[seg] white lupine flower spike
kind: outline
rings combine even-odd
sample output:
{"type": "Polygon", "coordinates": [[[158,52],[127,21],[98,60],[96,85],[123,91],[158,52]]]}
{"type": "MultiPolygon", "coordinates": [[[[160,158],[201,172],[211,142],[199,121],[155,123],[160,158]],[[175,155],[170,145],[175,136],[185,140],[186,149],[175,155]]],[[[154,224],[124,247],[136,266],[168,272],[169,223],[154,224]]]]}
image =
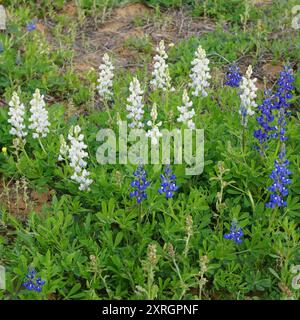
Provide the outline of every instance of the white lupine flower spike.
{"type": "Polygon", "coordinates": [[[128,103],[126,107],[127,113],[128,111],[127,117],[131,122],[128,126],[133,129],[138,129],[143,127],[144,125],[142,121],[142,120],[144,113],[144,105],[142,101],[143,99],[143,91],[141,88],[139,80],[137,78],[133,78],[133,79],[130,84],[129,91],[130,91],[130,95],[128,99],[127,100],[128,103]]]}
{"type": "Polygon", "coordinates": [[[192,62],[192,67],[191,72],[189,76],[192,81],[189,86],[193,89],[192,95],[197,96],[202,95],[203,97],[207,96],[207,92],[206,90],[209,86],[209,79],[211,79],[209,64],[209,60],[206,56],[206,53],[204,49],[200,45],[195,53],[195,58],[192,62]]]}
{"type": "Polygon", "coordinates": [[[193,118],[195,114],[194,108],[192,108],[193,103],[190,100],[186,88],[183,93],[183,95],[182,99],[183,105],[177,108],[180,113],[180,115],[177,119],[177,122],[181,122],[184,124],[186,124],[189,129],[193,129],[195,128],[195,124],[193,120],[193,118]]]}
{"type": "Polygon", "coordinates": [[[60,150],[59,154],[58,161],[64,161],[64,160],[66,161],[68,155],[69,147],[67,144],[63,135],[60,135],[60,150]]]}
{"type": "Polygon", "coordinates": [[[73,170],[73,174],[70,178],[79,184],[79,190],[85,190],[90,191],[90,186],[93,180],[89,178],[90,174],[86,169],[87,165],[87,161],[84,159],[88,158],[88,153],[86,152],[87,146],[84,142],[84,136],[81,132],[81,127],[77,125],[71,128],[68,135],[68,139],[71,145],[68,148],[68,155],[70,163],[69,164],[73,170]]]}
{"type": "Polygon", "coordinates": [[[163,124],[162,123],[161,121],[157,123],[156,124],[157,116],[157,107],[155,103],[154,103],[150,113],[152,120],[149,120],[147,123],[148,126],[152,128],[151,129],[147,131],[146,136],[151,138],[151,144],[153,145],[157,145],[159,141],[159,138],[162,137],[162,133],[159,131],[159,127],[163,124]]]}
{"type": "Polygon", "coordinates": [[[99,66],[99,76],[98,81],[97,79],[98,84],[97,88],[99,95],[102,99],[109,100],[112,98],[113,94],[112,88],[113,84],[114,72],[114,67],[112,63],[108,54],[104,54],[103,59],[102,58],[103,63],[99,66]]]}
{"type": "Polygon", "coordinates": [[[31,108],[30,106],[31,117],[29,118],[30,126],[29,124],[29,129],[33,130],[33,131],[32,135],[34,139],[38,139],[46,137],[49,132],[49,129],[50,123],[48,120],[48,112],[45,106],[44,96],[40,94],[40,93],[39,89],[36,89],[34,95],[33,93],[33,98],[30,102],[31,108]]]}
{"type": "Polygon", "coordinates": [[[153,78],[150,82],[150,85],[155,89],[161,89],[164,91],[168,90],[173,91],[174,91],[174,89],[171,85],[171,78],[169,73],[169,69],[166,61],[168,57],[168,56],[165,50],[165,45],[163,40],[162,39],[159,43],[158,47],[156,49],[157,54],[155,55],[153,59],[154,63],[154,69],[152,73],[153,78]]]}
{"type": "Polygon", "coordinates": [[[243,76],[239,86],[240,92],[240,97],[241,103],[239,112],[242,117],[242,125],[246,126],[247,124],[247,115],[252,116],[256,113],[252,109],[252,107],[257,107],[257,105],[255,101],[257,88],[255,84],[257,80],[256,78],[251,79],[252,73],[252,67],[253,66],[249,65],[247,70],[245,76],[243,76]]]}
{"type": "Polygon", "coordinates": [[[20,102],[20,98],[16,92],[14,92],[10,102],[9,103],[9,110],[8,114],[9,118],[8,121],[11,125],[12,127],[10,130],[10,134],[16,136],[19,142],[21,141],[25,141],[25,137],[27,136],[26,127],[24,119],[25,113],[25,105],[20,102]]]}

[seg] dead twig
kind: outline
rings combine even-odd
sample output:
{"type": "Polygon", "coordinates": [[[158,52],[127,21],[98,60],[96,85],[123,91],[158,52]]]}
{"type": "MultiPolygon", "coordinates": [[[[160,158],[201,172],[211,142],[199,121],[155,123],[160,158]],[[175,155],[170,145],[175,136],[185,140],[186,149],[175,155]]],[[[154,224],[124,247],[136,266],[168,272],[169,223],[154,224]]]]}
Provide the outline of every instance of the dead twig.
{"type": "Polygon", "coordinates": [[[8,106],[9,108],[9,105],[5,100],[1,99],[0,98],[0,103],[5,106],[8,106]]]}

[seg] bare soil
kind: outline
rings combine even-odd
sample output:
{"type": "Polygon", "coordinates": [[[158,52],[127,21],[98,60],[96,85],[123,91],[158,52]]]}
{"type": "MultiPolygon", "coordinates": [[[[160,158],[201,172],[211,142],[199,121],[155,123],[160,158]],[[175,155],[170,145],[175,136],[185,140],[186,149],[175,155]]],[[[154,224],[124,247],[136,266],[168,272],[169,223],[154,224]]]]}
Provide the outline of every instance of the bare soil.
{"type": "Polygon", "coordinates": [[[95,25],[91,18],[87,21],[82,31],[77,37],[76,42],[75,68],[82,70],[92,67],[97,68],[101,62],[102,56],[106,52],[114,55],[117,66],[132,68],[139,63],[136,49],[127,45],[128,41],[137,41],[137,39],[147,39],[152,45],[156,45],[160,40],[165,40],[166,44],[174,43],[191,36],[200,36],[204,33],[214,31],[216,25],[211,21],[207,19],[190,17],[185,9],[179,11],[173,10],[164,11],[159,17],[153,9],[145,5],[136,3],[116,8],[112,12],[109,19],[106,22],[95,29],[95,25]]]}
{"type": "Polygon", "coordinates": [[[42,192],[38,192],[34,190],[30,189],[24,190],[22,182],[19,182],[18,187],[16,181],[10,181],[4,182],[2,178],[0,181],[0,201],[1,205],[5,207],[9,212],[22,221],[26,219],[29,213],[33,211],[37,213],[41,212],[44,206],[50,204],[52,197],[55,192],[53,190],[49,190],[42,192]]]}

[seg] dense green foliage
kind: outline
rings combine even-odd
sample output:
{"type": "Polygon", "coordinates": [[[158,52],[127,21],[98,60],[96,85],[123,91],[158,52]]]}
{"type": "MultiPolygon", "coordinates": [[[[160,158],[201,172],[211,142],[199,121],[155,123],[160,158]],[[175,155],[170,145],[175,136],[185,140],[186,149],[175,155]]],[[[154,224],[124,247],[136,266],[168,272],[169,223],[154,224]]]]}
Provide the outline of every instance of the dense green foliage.
{"type": "MultiPolygon", "coordinates": [[[[216,30],[199,37],[191,37],[176,44],[168,50],[170,72],[176,91],[163,99],[156,92],[148,94],[146,82],[151,76],[145,65],[135,72],[148,95],[145,99],[147,119],[154,101],[159,107],[158,118],[171,128],[178,126],[176,119],[177,106],[181,105],[183,87],[187,84],[191,61],[199,44],[206,50],[213,72],[208,98],[192,98],[196,112],[195,121],[197,128],[203,128],[205,137],[205,171],[199,176],[185,176],[183,165],[173,166],[180,187],[173,199],[167,200],[157,193],[162,165],[147,165],[146,170],[152,183],[141,209],[129,195],[134,165],[97,165],[96,154],[99,143],[95,140],[99,128],[109,127],[117,131],[117,116],[126,119],[126,100],[132,73],[123,69],[116,70],[114,86],[114,100],[109,114],[94,107],[97,73],[95,69],[78,74],[73,67],[74,49],[74,35],[81,28],[61,11],[67,1],[37,1],[4,1],[10,14],[7,31],[0,34],[0,43],[3,49],[0,55],[0,92],[2,100],[9,101],[13,91],[17,91],[27,106],[36,87],[46,95],[51,122],[51,132],[43,141],[45,154],[37,141],[28,136],[25,153],[21,151],[18,160],[13,152],[6,105],[0,105],[0,147],[7,147],[9,152],[0,154],[0,171],[3,181],[17,181],[24,177],[29,181],[29,187],[40,192],[52,190],[52,200],[39,212],[31,211],[24,221],[12,214],[4,205],[0,205],[0,264],[6,266],[7,284],[6,291],[0,291],[0,299],[198,299],[200,286],[203,299],[299,299],[299,290],[292,289],[291,266],[300,264],[300,147],[299,104],[300,82],[300,33],[290,29],[291,8],[297,1],[276,2],[266,7],[249,6],[244,1],[210,0],[204,1],[151,0],[143,2],[155,7],[186,6],[192,16],[208,16],[216,22],[216,30]],[[260,70],[266,59],[272,64],[291,64],[296,80],[290,116],[287,127],[287,151],[292,177],[287,207],[281,210],[264,208],[270,197],[267,188],[271,183],[269,176],[278,153],[278,141],[271,141],[266,158],[262,158],[254,148],[256,142],[252,134],[258,125],[254,116],[249,121],[246,134],[246,151],[241,151],[241,127],[238,113],[239,103],[238,89],[223,86],[226,65],[245,57],[247,62],[260,70]],[[90,156],[89,167],[94,181],[89,192],[81,192],[70,178],[69,168],[57,161],[60,146],[58,136],[62,134],[66,136],[71,125],[81,125],[90,156]],[[52,35],[60,46],[51,47],[42,31],[26,32],[26,24],[34,18],[52,19],[53,24],[52,35]],[[46,282],[41,293],[30,292],[21,286],[30,264],[46,282]],[[240,245],[223,238],[228,233],[232,220],[237,220],[246,235],[240,245]],[[157,245],[157,263],[153,265],[146,250],[151,243],[157,245]],[[209,281],[202,286],[200,261],[203,256],[208,256],[207,270],[203,276],[209,281]],[[167,103],[172,113],[165,112],[167,103]],[[142,210],[142,221],[138,220],[142,210]]],[[[82,0],[78,5],[88,17],[94,13],[93,6],[100,10],[107,7],[119,5],[125,1],[82,0]]],[[[147,48],[139,53],[141,61],[151,62],[154,51],[147,48]]],[[[259,89],[258,102],[262,101],[264,91],[259,89]]],[[[268,87],[274,84],[265,80],[268,87]]]]}

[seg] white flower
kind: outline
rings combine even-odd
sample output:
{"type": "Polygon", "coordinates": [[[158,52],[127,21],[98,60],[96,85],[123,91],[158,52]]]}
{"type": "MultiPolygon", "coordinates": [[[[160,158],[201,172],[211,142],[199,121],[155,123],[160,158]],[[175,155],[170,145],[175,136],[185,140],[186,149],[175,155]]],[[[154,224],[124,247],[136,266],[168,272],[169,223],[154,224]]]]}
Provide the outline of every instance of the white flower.
{"type": "Polygon", "coordinates": [[[80,133],[82,129],[77,125],[71,128],[68,135],[68,139],[71,145],[68,148],[68,153],[70,164],[70,166],[73,170],[73,174],[70,178],[80,184],[79,190],[90,190],[89,186],[94,181],[89,178],[90,173],[86,169],[87,163],[85,159],[88,157],[88,153],[84,150],[88,147],[83,141],[84,139],[84,135],[80,133]]]}
{"type": "Polygon", "coordinates": [[[151,115],[152,121],[150,119],[147,123],[148,126],[152,128],[151,129],[147,131],[146,136],[151,138],[151,144],[153,145],[157,145],[160,137],[162,137],[162,133],[159,131],[159,127],[162,125],[162,122],[157,123],[157,124],[155,123],[157,119],[157,107],[155,103],[154,103],[153,107],[152,107],[150,115],[151,115]]]}
{"type": "Polygon", "coordinates": [[[30,107],[31,116],[29,119],[30,122],[29,129],[35,130],[34,131],[32,135],[34,139],[35,138],[46,137],[49,132],[49,128],[50,124],[48,120],[48,112],[45,107],[44,95],[40,95],[40,93],[39,89],[36,89],[34,95],[33,93],[33,98],[30,102],[31,108],[30,107]]]}
{"type": "Polygon", "coordinates": [[[119,112],[117,112],[116,115],[116,123],[120,126],[122,126],[122,120],[119,112]]]}
{"type": "Polygon", "coordinates": [[[25,130],[26,127],[24,121],[25,112],[25,108],[24,104],[20,103],[19,95],[15,92],[14,92],[10,102],[9,103],[9,111],[8,113],[9,117],[8,121],[11,125],[12,127],[9,134],[17,136],[17,138],[22,139],[26,137],[27,136],[27,132],[25,130]]]}
{"type": "Polygon", "coordinates": [[[209,60],[207,59],[205,50],[204,50],[200,45],[195,53],[195,58],[191,63],[193,67],[192,67],[190,75],[189,75],[192,81],[189,85],[194,91],[191,93],[195,96],[199,96],[199,92],[203,97],[207,96],[206,88],[210,87],[209,86],[209,82],[208,81],[211,77],[210,72],[209,74],[210,69],[208,65],[209,65],[209,60]]]}
{"type": "Polygon", "coordinates": [[[98,83],[98,87],[97,85],[98,92],[101,98],[107,99],[111,98],[113,94],[112,89],[114,73],[113,74],[114,68],[114,67],[110,59],[108,54],[104,54],[103,59],[102,58],[103,63],[99,67],[99,77],[97,81],[98,83]]]}
{"type": "Polygon", "coordinates": [[[239,113],[243,116],[244,114],[252,116],[255,112],[250,108],[253,107],[257,107],[257,105],[255,102],[257,87],[255,86],[256,78],[251,79],[252,73],[252,67],[250,64],[246,72],[246,75],[242,77],[239,88],[240,90],[240,94],[241,104],[239,113]]]}
{"type": "Polygon", "coordinates": [[[156,103],[154,103],[151,110],[150,114],[153,122],[155,122],[157,119],[158,114],[157,111],[157,107],[156,103]]]}
{"type": "Polygon", "coordinates": [[[189,129],[193,129],[195,128],[195,124],[192,119],[195,114],[195,112],[193,108],[191,110],[191,108],[193,104],[190,100],[186,88],[183,93],[182,102],[183,102],[183,106],[177,107],[178,111],[181,113],[179,117],[177,118],[177,122],[182,122],[182,123],[187,125],[189,129]]]}
{"type": "Polygon", "coordinates": [[[165,50],[164,40],[159,41],[159,45],[156,49],[157,54],[155,55],[153,59],[154,63],[154,69],[152,73],[153,78],[150,82],[150,83],[154,89],[161,89],[165,92],[168,88],[169,89],[174,92],[174,88],[171,88],[171,80],[168,66],[166,62],[168,56],[165,50]]]}
{"type": "Polygon", "coordinates": [[[126,109],[128,113],[127,118],[132,121],[129,125],[130,128],[141,128],[145,125],[141,122],[144,113],[144,109],[143,111],[144,106],[142,100],[144,91],[141,88],[140,83],[137,78],[133,78],[132,83],[131,81],[129,89],[130,91],[130,95],[128,99],[127,98],[128,105],[127,103],[126,109]]]}
{"type": "Polygon", "coordinates": [[[65,140],[63,135],[60,135],[60,151],[58,159],[58,161],[62,161],[66,160],[66,158],[68,154],[69,148],[65,140]]]}

